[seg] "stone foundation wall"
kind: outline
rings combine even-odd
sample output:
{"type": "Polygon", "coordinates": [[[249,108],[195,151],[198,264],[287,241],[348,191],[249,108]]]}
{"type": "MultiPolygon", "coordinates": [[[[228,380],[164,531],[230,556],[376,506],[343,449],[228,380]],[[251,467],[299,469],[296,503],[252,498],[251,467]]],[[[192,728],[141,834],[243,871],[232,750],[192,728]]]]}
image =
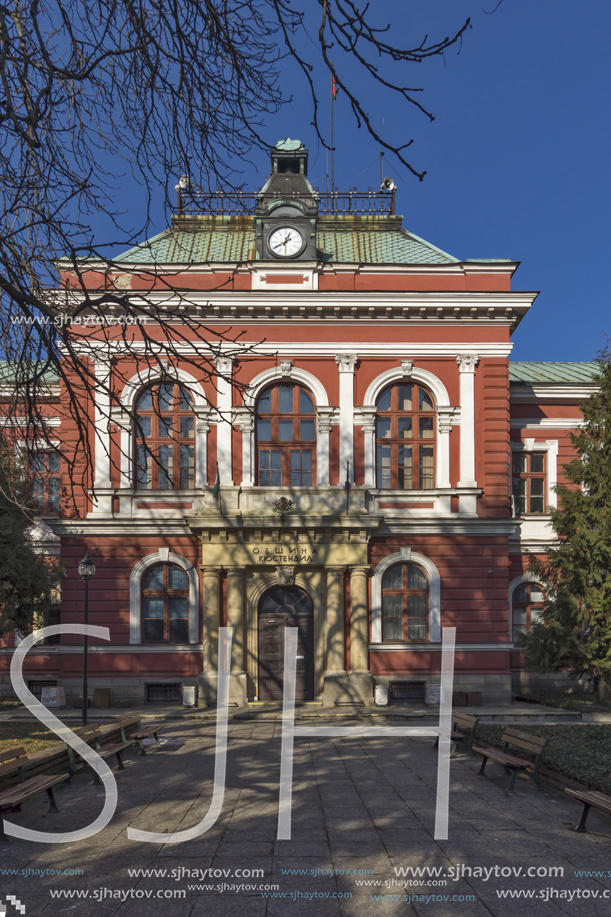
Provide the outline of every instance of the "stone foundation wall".
{"type": "MultiPolygon", "coordinates": [[[[88,696],[93,706],[95,688],[103,688],[110,689],[111,701],[111,706],[130,706],[134,708],[138,708],[146,704],[147,684],[180,684],[180,700],[176,703],[182,703],[182,686],[197,686],[198,682],[197,678],[167,678],[150,676],[142,678],[127,677],[123,678],[115,677],[103,677],[89,676],[88,681],[88,696]]],[[[58,686],[64,688],[67,707],[72,707],[76,699],[82,697],[82,679],[61,677],[56,679],[58,686]]],[[[0,676],[0,700],[16,698],[9,676],[0,676]]],[[[54,680],[51,676],[46,678],[25,675],[26,686],[28,682],[41,681],[50,682],[54,680]]]]}
{"type": "MultiPolygon", "coordinates": [[[[482,704],[490,705],[511,703],[512,697],[511,675],[488,675],[484,674],[466,675],[455,675],[453,682],[453,692],[480,692],[482,697],[482,704]]],[[[406,678],[394,675],[384,676],[377,675],[375,679],[375,684],[388,685],[392,682],[424,681],[430,684],[440,684],[440,676],[436,675],[406,678]]]]}
{"type": "Polygon", "coordinates": [[[570,679],[565,673],[556,673],[544,674],[531,671],[520,671],[512,673],[512,690],[514,695],[526,695],[554,691],[561,691],[565,693],[580,693],[591,688],[588,678],[570,679]]]}

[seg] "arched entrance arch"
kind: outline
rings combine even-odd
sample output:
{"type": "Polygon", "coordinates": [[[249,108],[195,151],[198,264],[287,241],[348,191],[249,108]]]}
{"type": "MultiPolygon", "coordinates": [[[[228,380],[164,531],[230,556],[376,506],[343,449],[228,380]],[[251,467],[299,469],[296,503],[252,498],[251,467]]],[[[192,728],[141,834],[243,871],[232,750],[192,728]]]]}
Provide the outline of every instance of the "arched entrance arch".
{"type": "Polygon", "coordinates": [[[313,633],[314,621],[312,600],[308,592],[296,585],[276,585],[266,590],[259,601],[258,610],[258,640],[259,696],[261,700],[282,700],[284,681],[284,633],[286,627],[298,627],[296,679],[296,700],[312,700],[314,695],[314,672],[313,633]]]}

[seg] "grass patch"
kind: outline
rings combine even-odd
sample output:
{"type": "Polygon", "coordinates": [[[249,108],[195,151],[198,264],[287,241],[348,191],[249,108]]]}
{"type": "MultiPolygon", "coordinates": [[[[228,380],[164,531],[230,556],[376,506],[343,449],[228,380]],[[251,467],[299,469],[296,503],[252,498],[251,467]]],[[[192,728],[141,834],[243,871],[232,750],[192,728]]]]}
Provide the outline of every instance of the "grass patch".
{"type": "Polygon", "coordinates": [[[21,701],[16,698],[6,698],[1,700],[0,701],[0,710],[9,710],[17,708],[21,708],[24,706],[21,701]]]}
{"type": "MultiPolygon", "coordinates": [[[[611,792],[611,731],[607,725],[583,724],[560,724],[556,725],[529,727],[523,731],[549,740],[543,752],[543,762],[551,768],[586,785],[592,789],[597,789],[607,793],[611,792]]],[[[502,748],[501,738],[506,727],[499,725],[477,725],[477,738],[502,748]]],[[[515,749],[515,753],[520,757],[527,756],[523,749],[515,749]]],[[[517,728],[513,725],[508,728],[517,728]]]]}
{"type": "Polygon", "coordinates": [[[587,692],[570,694],[555,692],[546,692],[529,695],[529,696],[541,703],[550,706],[570,711],[585,712],[611,712],[611,705],[601,703],[596,693],[592,692],[587,692]]]}
{"type": "Polygon", "coordinates": [[[0,724],[0,753],[16,747],[23,747],[27,753],[43,750],[56,744],[60,741],[56,735],[39,723],[19,723],[8,722],[0,724]]]}

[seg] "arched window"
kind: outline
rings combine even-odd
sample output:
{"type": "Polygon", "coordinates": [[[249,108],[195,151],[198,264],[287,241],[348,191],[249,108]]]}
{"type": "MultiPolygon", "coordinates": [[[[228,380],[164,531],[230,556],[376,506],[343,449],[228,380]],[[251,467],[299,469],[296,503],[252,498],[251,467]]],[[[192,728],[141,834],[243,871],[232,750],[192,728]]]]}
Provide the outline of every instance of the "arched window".
{"type": "Polygon", "coordinates": [[[532,582],[523,582],[514,589],[512,597],[512,638],[516,641],[520,634],[530,633],[531,627],[540,620],[545,601],[545,595],[540,585],[532,582]]]}
{"type": "Polygon", "coordinates": [[[137,421],[135,431],[136,453],[136,484],[138,489],[166,490],[179,489],[189,489],[194,487],[194,419],[192,397],[185,388],[175,382],[165,382],[146,388],[140,395],[136,404],[137,421]]]}
{"type": "Polygon", "coordinates": [[[256,402],[256,424],[258,484],[262,486],[311,486],[315,483],[316,437],[316,417],[314,404],[311,395],[302,387],[289,383],[274,385],[263,392],[256,402]]]}
{"type": "Polygon", "coordinates": [[[142,579],[142,643],[185,643],[189,641],[189,583],[187,573],[176,565],[169,563],[161,563],[148,568],[142,579]]]}
{"type": "Polygon", "coordinates": [[[427,625],[428,619],[429,585],[424,571],[419,567],[410,563],[400,563],[392,566],[384,572],[382,582],[382,641],[426,641],[428,637],[427,625]]]}
{"type": "Polygon", "coordinates": [[[393,489],[406,490],[435,488],[435,405],[431,394],[421,386],[411,383],[398,383],[385,388],[377,399],[376,440],[377,487],[381,489],[393,489]]]}

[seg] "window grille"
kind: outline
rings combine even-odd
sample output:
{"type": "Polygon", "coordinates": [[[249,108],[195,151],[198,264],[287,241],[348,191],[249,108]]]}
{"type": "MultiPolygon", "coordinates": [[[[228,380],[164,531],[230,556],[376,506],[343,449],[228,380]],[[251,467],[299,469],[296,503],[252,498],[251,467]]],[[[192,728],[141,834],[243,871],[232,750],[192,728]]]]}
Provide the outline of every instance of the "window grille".
{"type": "Polygon", "coordinates": [[[177,683],[169,684],[146,684],[146,700],[150,703],[181,703],[181,684],[177,683]]]}
{"type": "Polygon", "coordinates": [[[396,700],[419,700],[424,701],[425,697],[426,682],[422,681],[412,681],[408,682],[391,682],[389,686],[391,699],[396,700]]]}
{"type": "Polygon", "coordinates": [[[47,680],[38,680],[36,681],[28,681],[28,688],[35,698],[40,700],[42,696],[42,692],[43,688],[57,688],[57,681],[47,680]]]}

